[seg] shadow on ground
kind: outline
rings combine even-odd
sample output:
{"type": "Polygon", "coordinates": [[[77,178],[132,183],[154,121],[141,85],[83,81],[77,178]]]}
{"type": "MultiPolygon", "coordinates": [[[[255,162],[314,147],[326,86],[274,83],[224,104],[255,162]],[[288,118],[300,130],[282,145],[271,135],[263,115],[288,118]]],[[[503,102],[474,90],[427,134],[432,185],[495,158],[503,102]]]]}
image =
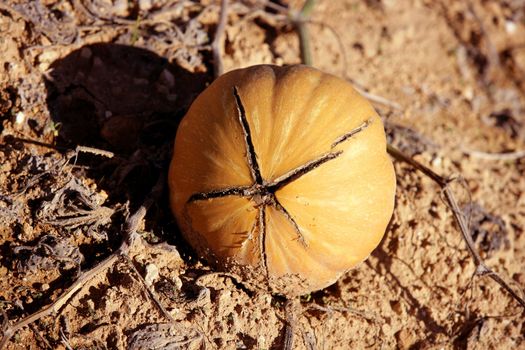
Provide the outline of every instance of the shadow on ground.
{"type": "MultiPolygon", "coordinates": [[[[179,121],[193,100],[211,79],[208,74],[190,72],[150,51],[135,47],[116,44],[99,43],[85,46],[52,63],[49,74],[45,78],[47,93],[47,103],[57,137],[57,145],[69,149],[74,149],[78,146],[86,146],[114,153],[116,157],[108,158],[100,155],[81,152],[76,160],[79,171],[85,172],[102,189],[108,194],[106,206],[129,201],[131,212],[142,203],[160,177],[165,175],[170,161],[172,144],[179,121]]],[[[167,204],[167,187],[162,200],[150,211],[147,224],[150,229],[157,232],[174,231],[176,227],[167,204]]]]}

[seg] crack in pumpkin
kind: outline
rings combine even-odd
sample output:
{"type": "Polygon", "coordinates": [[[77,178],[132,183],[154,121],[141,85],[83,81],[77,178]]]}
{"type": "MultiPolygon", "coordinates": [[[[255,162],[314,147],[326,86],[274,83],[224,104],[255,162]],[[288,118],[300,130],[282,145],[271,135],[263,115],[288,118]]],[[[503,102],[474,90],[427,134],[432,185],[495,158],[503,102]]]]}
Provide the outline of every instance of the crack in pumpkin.
{"type": "MultiPolygon", "coordinates": [[[[297,234],[297,239],[306,249],[308,246],[299,226],[292,216],[277,199],[275,192],[286,185],[298,179],[316,168],[329,161],[338,158],[344,151],[331,151],[338,145],[344,142],[365,129],[372,123],[372,118],[368,119],[359,126],[337,138],[331,145],[330,151],[278,177],[273,181],[268,183],[262,177],[246,113],[238,88],[234,85],[233,94],[240,124],[243,133],[248,167],[254,184],[250,186],[240,186],[195,193],[190,196],[186,204],[202,200],[208,200],[230,196],[237,196],[249,198],[258,210],[256,222],[253,227],[258,226],[259,247],[263,268],[268,278],[269,272],[267,263],[266,240],[266,206],[273,206],[277,211],[281,212],[294,228],[297,234]]],[[[242,245],[248,240],[253,238],[250,233],[241,244],[242,245]]]]}
{"type": "Polygon", "coordinates": [[[243,105],[236,86],[233,86],[233,93],[238,113],[238,117],[243,131],[247,155],[247,159],[250,170],[252,177],[256,184],[263,185],[263,181],[259,165],[257,161],[257,157],[254,146],[248,121],[246,116],[245,109],[243,105]]]}
{"type": "Polygon", "coordinates": [[[265,205],[258,207],[258,213],[259,233],[258,238],[259,236],[259,248],[263,267],[263,271],[265,272],[267,279],[269,276],[269,271],[267,261],[266,238],[266,210],[265,205]]]}
{"type": "Polygon", "coordinates": [[[234,187],[215,190],[210,191],[206,192],[195,193],[191,195],[187,202],[190,203],[199,200],[204,200],[223,197],[227,196],[234,195],[246,196],[245,191],[249,190],[250,187],[246,186],[241,187],[234,187]]]}

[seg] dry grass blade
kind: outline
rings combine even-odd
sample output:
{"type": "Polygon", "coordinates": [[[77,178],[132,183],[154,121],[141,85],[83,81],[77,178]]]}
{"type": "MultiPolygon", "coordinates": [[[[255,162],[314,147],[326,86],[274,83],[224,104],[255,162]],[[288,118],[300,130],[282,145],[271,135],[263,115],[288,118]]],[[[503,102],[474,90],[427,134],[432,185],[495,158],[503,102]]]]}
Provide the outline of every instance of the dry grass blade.
{"type": "Polygon", "coordinates": [[[107,238],[106,233],[98,229],[110,223],[115,210],[109,207],[102,205],[105,200],[105,198],[82,183],[77,177],[71,176],[70,180],[63,186],[54,192],[53,197],[49,200],[43,201],[37,213],[37,217],[46,223],[71,229],[83,226],[87,227],[87,234],[90,236],[107,238]]]}
{"type": "Polygon", "coordinates": [[[493,161],[513,161],[525,158],[525,150],[511,152],[501,153],[491,153],[473,150],[468,150],[464,149],[463,152],[467,155],[479,159],[493,161]]]}

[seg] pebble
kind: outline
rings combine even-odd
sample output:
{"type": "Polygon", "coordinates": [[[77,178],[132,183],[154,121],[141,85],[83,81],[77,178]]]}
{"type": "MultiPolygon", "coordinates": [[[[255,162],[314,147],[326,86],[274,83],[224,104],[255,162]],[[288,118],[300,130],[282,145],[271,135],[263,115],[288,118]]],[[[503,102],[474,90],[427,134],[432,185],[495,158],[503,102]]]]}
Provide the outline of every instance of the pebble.
{"type": "Polygon", "coordinates": [[[15,120],[15,124],[20,125],[22,125],[24,123],[25,119],[25,114],[21,111],[19,111],[16,115],[15,120]]]}
{"type": "Polygon", "coordinates": [[[159,272],[157,266],[154,264],[148,264],[146,267],[146,274],[145,279],[144,277],[147,286],[151,286],[158,278],[159,276],[159,272]]]}
{"type": "Polygon", "coordinates": [[[177,276],[176,275],[173,279],[173,284],[177,290],[181,290],[183,285],[183,283],[181,279],[177,276]]]}
{"type": "Polygon", "coordinates": [[[152,8],[152,1],[150,0],[139,0],[138,4],[141,11],[147,11],[152,8]]]}
{"type": "Polygon", "coordinates": [[[505,29],[508,34],[514,34],[516,32],[517,28],[517,27],[516,23],[510,20],[507,20],[505,23],[505,29]]]}

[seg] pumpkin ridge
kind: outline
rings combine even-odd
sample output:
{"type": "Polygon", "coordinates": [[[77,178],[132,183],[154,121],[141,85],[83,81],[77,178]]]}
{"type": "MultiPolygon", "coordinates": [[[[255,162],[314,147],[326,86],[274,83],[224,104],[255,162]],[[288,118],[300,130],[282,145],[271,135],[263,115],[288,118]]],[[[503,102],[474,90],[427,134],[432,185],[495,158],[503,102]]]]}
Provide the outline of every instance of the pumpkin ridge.
{"type": "MultiPolygon", "coordinates": [[[[279,72],[279,79],[276,79],[272,91],[272,105],[280,107],[272,110],[273,115],[280,115],[282,106],[275,97],[278,90],[282,89],[282,79],[296,75],[300,75],[299,70],[305,68],[305,66],[299,65],[296,69],[288,70],[281,67],[277,67],[279,72]]],[[[275,134],[279,134],[274,150],[277,155],[284,151],[285,147],[289,146],[289,136],[290,130],[285,134],[283,134],[283,127],[276,129],[276,123],[272,123],[271,133],[275,134]]],[[[316,81],[306,84],[311,89],[304,95],[315,95],[318,90],[322,85],[323,82],[328,79],[328,76],[316,72],[316,81]]],[[[295,115],[305,115],[310,105],[310,101],[305,101],[297,110],[292,113],[295,115]]],[[[267,171],[270,176],[274,177],[276,169],[278,166],[274,161],[267,171]]],[[[289,123],[295,117],[287,115],[286,117],[289,123]]],[[[293,101],[297,104],[297,99],[293,101]]],[[[270,118],[271,121],[274,118],[270,118]]]]}

